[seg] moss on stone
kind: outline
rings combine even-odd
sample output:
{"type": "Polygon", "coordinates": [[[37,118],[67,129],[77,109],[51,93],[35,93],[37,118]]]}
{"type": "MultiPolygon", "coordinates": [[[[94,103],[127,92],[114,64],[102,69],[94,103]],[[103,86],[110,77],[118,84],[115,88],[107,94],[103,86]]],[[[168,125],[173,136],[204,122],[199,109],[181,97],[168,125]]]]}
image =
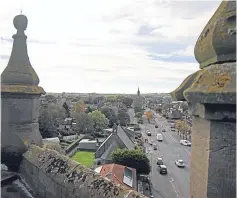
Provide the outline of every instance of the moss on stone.
{"type": "Polygon", "coordinates": [[[233,23],[233,19],[229,20],[228,19],[235,16],[236,8],[234,8],[229,12],[230,7],[235,7],[234,3],[227,1],[223,1],[215,13],[209,21],[203,30],[196,43],[194,52],[195,54],[196,60],[200,63],[200,67],[203,68],[211,64],[221,61],[225,61],[236,60],[235,51],[236,53],[235,40],[235,35],[230,35],[228,30],[235,28],[236,24],[235,23],[235,19],[233,23]]]}
{"type": "Polygon", "coordinates": [[[10,85],[2,84],[1,87],[1,93],[14,93],[31,94],[45,94],[45,92],[43,88],[39,86],[25,85],[10,85]]]}
{"type": "Polygon", "coordinates": [[[176,101],[185,101],[185,99],[183,93],[184,91],[192,85],[194,79],[198,73],[198,71],[188,76],[181,84],[177,89],[170,93],[173,100],[176,101]]]}
{"type": "Polygon", "coordinates": [[[131,197],[146,197],[137,193],[139,192],[128,190],[124,185],[117,185],[113,182],[106,178],[101,177],[100,175],[96,173],[92,170],[72,160],[66,156],[60,154],[54,150],[46,149],[41,148],[35,145],[31,145],[28,150],[24,155],[24,160],[30,161],[32,165],[37,167],[49,177],[53,178],[53,181],[66,188],[67,192],[78,197],[83,197],[83,196],[99,198],[100,197],[107,198],[112,197],[116,198],[131,197]]]}
{"type": "Polygon", "coordinates": [[[193,83],[190,89],[195,90],[202,91],[207,93],[212,92],[227,92],[231,90],[226,87],[231,83],[232,79],[231,75],[228,72],[219,70],[214,70],[217,72],[210,71],[209,68],[205,68],[201,70],[200,70],[193,83]]]}

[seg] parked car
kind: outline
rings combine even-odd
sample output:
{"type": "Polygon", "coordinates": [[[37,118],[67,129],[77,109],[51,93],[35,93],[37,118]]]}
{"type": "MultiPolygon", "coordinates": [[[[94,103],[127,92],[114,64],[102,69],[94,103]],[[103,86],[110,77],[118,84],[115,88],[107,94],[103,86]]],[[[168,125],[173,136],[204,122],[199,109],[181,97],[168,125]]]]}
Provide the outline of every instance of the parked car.
{"type": "Polygon", "coordinates": [[[155,125],[155,128],[158,128],[158,125],[155,125]]]}
{"type": "Polygon", "coordinates": [[[185,165],[183,161],[184,160],[176,160],[175,163],[178,167],[182,168],[186,166],[185,165]]]}
{"type": "Polygon", "coordinates": [[[186,146],[191,146],[191,142],[190,142],[187,140],[180,140],[180,144],[186,146]]]}
{"type": "Polygon", "coordinates": [[[166,132],[166,130],[164,129],[162,129],[162,132],[166,132]]]}
{"type": "Polygon", "coordinates": [[[173,132],[177,131],[173,128],[170,130],[173,132]]]}
{"type": "Polygon", "coordinates": [[[148,129],[147,131],[147,135],[150,136],[151,136],[151,133],[148,129]]]}
{"type": "Polygon", "coordinates": [[[164,165],[159,165],[158,168],[159,173],[162,174],[167,174],[167,167],[164,165]]]}
{"type": "Polygon", "coordinates": [[[159,141],[163,141],[163,135],[159,133],[157,135],[157,140],[159,141]]]}
{"type": "Polygon", "coordinates": [[[157,158],[157,165],[163,165],[163,159],[161,158],[157,158]]]}
{"type": "Polygon", "coordinates": [[[157,146],[158,145],[154,144],[153,145],[154,150],[157,150],[157,146]]]}

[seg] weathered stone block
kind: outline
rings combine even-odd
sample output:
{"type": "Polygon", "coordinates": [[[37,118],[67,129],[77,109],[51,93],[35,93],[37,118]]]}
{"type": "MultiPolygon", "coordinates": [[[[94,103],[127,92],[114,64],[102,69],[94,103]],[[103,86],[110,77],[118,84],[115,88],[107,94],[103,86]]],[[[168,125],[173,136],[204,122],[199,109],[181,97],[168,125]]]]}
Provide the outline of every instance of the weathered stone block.
{"type": "Polygon", "coordinates": [[[1,112],[2,110],[2,115],[4,115],[1,120],[2,120],[2,123],[16,124],[27,123],[37,122],[38,120],[39,105],[40,105],[39,99],[35,98],[29,98],[31,97],[25,98],[21,98],[23,99],[17,98],[6,98],[2,97],[1,101],[2,105],[1,112]]]}
{"type": "MultiPolygon", "coordinates": [[[[82,165],[81,165],[65,156],[61,155],[55,151],[47,149],[43,149],[34,145],[31,145],[27,152],[24,155],[23,161],[29,161],[33,165],[40,168],[39,169],[38,175],[34,175],[30,177],[35,177],[34,186],[37,186],[33,189],[37,192],[40,186],[42,186],[43,192],[38,192],[42,196],[45,190],[45,196],[51,196],[51,198],[58,198],[61,191],[62,197],[73,198],[81,197],[102,198],[110,198],[108,197],[121,198],[127,196],[132,197],[140,196],[141,198],[145,196],[143,196],[134,191],[130,191],[123,186],[118,186],[114,183],[105,178],[101,177],[93,171],[82,165]],[[51,179],[52,180],[51,184],[47,182],[51,179]],[[45,183],[42,185],[42,180],[45,183]]],[[[27,163],[23,163],[21,169],[23,174],[27,172],[24,170],[27,163]]]]}
{"type": "Polygon", "coordinates": [[[227,121],[228,120],[232,120],[232,121],[236,120],[236,110],[235,105],[227,104],[207,104],[193,103],[189,103],[189,112],[191,115],[198,116],[205,119],[210,120],[223,120],[227,121]]]}
{"type": "Polygon", "coordinates": [[[208,181],[208,185],[207,198],[221,198],[226,197],[231,198],[236,196],[236,123],[232,122],[225,122],[211,121],[209,150],[210,148],[209,158],[208,181]]]}
{"type": "Polygon", "coordinates": [[[195,198],[197,198],[206,197],[207,193],[208,172],[209,164],[208,165],[209,159],[209,154],[210,126],[210,122],[201,118],[194,116],[193,117],[192,139],[192,147],[191,160],[190,181],[190,197],[195,198]]]}

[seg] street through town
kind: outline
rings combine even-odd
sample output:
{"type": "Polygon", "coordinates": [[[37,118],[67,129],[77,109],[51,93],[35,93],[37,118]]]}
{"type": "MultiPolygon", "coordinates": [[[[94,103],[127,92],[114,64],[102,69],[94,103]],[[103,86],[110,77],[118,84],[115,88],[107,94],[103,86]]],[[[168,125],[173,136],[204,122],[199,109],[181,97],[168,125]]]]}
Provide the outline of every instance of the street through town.
{"type": "Polygon", "coordinates": [[[184,146],[180,144],[180,138],[176,132],[171,132],[170,123],[168,123],[166,119],[159,115],[155,113],[155,118],[158,128],[155,128],[155,124],[149,124],[146,122],[140,125],[143,137],[148,138],[149,141],[158,146],[158,148],[156,151],[149,143],[145,143],[146,151],[151,163],[151,171],[150,175],[152,186],[152,193],[155,198],[189,198],[189,169],[191,152],[191,148],[184,146]],[[157,169],[156,160],[158,156],[163,158],[164,165],[166,165],[168,171],[168,175],[161,175],[157,169]],[[182,159],[186,165],[185,168],[178,168],[175,164],[175,160],[180,160],[178,159],[182,159]],[[163,136],[163,142],[158,142],[156,136],[157,133],[161,133],[163,136]],[[151,131],[152,135],[147,137],[146,133],[147,128],[151,131]],[[162,128],[166,130],[166,132],[162,132],[162,128]]]}

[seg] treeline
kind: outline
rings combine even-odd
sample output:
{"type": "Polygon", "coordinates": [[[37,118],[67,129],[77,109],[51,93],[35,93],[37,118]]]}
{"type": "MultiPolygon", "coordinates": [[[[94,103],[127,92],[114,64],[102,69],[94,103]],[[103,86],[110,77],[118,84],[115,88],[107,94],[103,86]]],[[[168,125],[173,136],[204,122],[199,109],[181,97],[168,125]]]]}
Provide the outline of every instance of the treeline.
{"type": "Polygon", "coordinates": [[[39,112],[39,127],[43,138],[53,137],[58,136],[64,134],[73,134],[77,133],[79,134],[84,133],[91,134],[100,133],[103,129],[112,127],[114,123],[119,124],[125,126],[130,123],[130,118],[127,112],[127,108],[131,107],[133,101],[131,98],[123,97],[117,97],[116,100],[109,98],[107,99],[100,97],[92,101],[92,104],[88,104],[88,100],[79,99],[71,109],[66,101],[60,106],[57,100],[54,96],[48,96],[41,105],[39,112]],[[65,118],[71,118],[71,124],[74,123],[72,128],[69,130],[65,128],[59,127],[65,123],[65,118]],[[115,102],[116,101],[121,103],[123,107],[117,107],[110,105],[111,101],[115,102]],[[101,103],[95,107],[94,102],[101,103]]]}

